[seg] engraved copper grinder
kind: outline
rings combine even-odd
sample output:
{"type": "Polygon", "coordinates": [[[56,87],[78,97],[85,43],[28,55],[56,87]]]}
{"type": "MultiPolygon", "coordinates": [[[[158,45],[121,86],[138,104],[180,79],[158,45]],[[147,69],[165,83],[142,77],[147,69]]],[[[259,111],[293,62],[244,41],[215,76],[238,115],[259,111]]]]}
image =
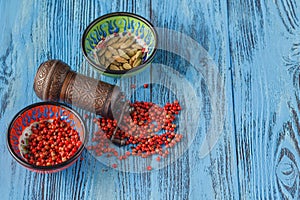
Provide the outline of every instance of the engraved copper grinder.
{"type": "Polygon", "coordinates": [[[59,60],[50,60],[41,64],[38,69],[34,81],[34,90],[37,96],[42,100],[57,101],[64,102],[97,114],[106,117],[113,119],[115,110],[122,107],[121,103],[120,105],[122,94],[118,86],[112,85],[77,73],[71,70],[67,64],[59,60]]]}

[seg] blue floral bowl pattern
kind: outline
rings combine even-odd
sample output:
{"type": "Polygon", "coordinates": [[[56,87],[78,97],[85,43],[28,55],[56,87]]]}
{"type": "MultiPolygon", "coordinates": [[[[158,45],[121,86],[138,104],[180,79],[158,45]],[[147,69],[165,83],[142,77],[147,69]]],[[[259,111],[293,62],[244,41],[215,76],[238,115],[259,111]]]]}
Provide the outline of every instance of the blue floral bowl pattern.
{"type": "Polygon", "coordinates": [[[86,29],[83,35],[82,40],[82,50],[85,57],[90,64],[98,70],[106,75],[113,76],[119,76],[123,74],[127,73],[133,74],[140,70],[150,63],[153,59],[156,52],[157,46],[157,35],[156,31],[151,23],[144,18],[138,15],[132,13],[120,12],[116,12],[114,13],[110,13],[102,16],[93,21],[86,29]],[[139,66],[128,71],[128,70],[111,71],[98,63],[92,53],[101,40],[105,40],[105,38],[110,37],[117,34],[128,35],[132,35],[142,41],[142,46],[148,50],[147,54],[143,60],[143,64],[139,66]]]}

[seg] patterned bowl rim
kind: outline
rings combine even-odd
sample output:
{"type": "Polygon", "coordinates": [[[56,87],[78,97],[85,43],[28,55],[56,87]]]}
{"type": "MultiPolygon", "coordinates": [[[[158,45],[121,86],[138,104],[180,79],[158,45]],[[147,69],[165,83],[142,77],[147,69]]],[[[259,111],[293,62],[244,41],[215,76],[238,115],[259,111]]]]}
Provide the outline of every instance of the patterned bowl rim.
{"type": "Polygon", "coordinates": [[[85,30],[82,37],[81,44],[81,48],[85,58],[88,62],[90,64],[96,69],[105,75],[112,75],[119,76],[128,73],[128,74],[132,74],[147,66],[153,60],[157,50],[158,42],[157,32],[152,23],[145,18],[139,15],[133,13],[127,12],[112,12],[114,13],[109,13],[101,16],[90,23],[85,30]],[[99,65],[97,65],[93,62],[92,61],[87,54],[84,47],[85,45],[85,39],[87,36],[89,31],[99,22],[105,19],[110,17],[114,17],[115,16],[126,16],[135,18],[140,20],[146,24],[151,30],[154,36],[154,40],[155,44],[154,47],[153,52],[147,60],[142,64],[137,67],[134,68],[129,70],[120,70],[116,71],[108,69],[106,69],[99,65]]]}
{"type": "Polygon", "coordinates": [[[56,170],[67,166],[73,163],[81,154],[87,142],[87,138],[86,134],[87,132],[86,127],[84,122],[78,113],[70,107],[64,104],[56,102],[51,102],[45,101],[47,102],[40,102],[32,104],[27,106],[21,110],[15,115],[10,123],[8,128],[7,131],[7,136],[6,140],[8,149],[13,158],[19,163],[25,167],[29,169],[32,169],[42,171],[56,170]],[[42,106],[44,105],[51,105],[61,107],[65,109],[70,111],[80,122],[83,128],[83,142],[81,146],[77,151],[71,158],[66,161],[56,165],[46,166],[37,166],[30,164],[26,161],[22,159],[12,150],[12,146],[9,140],[10,140],[10,130],[11,130],[14,123],[17,119],[22,114],[26,111],[38,106],[42,106]]]}

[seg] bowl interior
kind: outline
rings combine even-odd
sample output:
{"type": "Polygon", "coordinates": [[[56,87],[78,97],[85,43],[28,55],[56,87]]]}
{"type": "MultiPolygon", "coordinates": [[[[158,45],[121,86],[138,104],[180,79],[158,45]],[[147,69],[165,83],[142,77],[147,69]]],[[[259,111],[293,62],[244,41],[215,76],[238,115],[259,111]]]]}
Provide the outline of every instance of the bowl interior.
{"type": "Polygon", "coordinates": [[[9,130],[8,137],[9,135],[8,142],[10,147],[13,154],[18,157],[22,161],[27,163],[26,159],[22,157],[20,149],[21,147],[20,143],[20,139],[22,136],[23,131],[33,123],[35,122],[54,119],[55,118],[60,118],[64,120],[70,124],[73,128],[73,129],[77,130],[80,135],[80,139],[84,145],[85,135],[85,129],[83,123],[79,117],[71,110],[67,107],[59,105],[51,104],[36,104],[38,105],[28,107],[24,109],[17,114],[10,125],[9,130]]]}
{"type": "Polygon", "coordinates": [[[103,71],[107,71],[103,66],[99,65],[95,59],[94,52],[96,47],[100,41],[113,37],[114,37],[118,34],[123,36],[127,35],[131,36],[135,36],[139,41],[140,45],[141,45],[149,51],[144,59],[144,63],[150,60],[154,55],[156,48],[157,42],[157,38],[156,33],[152,25],[145,19],[137,15],[129,13],[110,13],[99,18],[92,22],[87,28],[83,36],[82,41],[82,46],[83,52],[88,61],[95,67],[103,71]]]}

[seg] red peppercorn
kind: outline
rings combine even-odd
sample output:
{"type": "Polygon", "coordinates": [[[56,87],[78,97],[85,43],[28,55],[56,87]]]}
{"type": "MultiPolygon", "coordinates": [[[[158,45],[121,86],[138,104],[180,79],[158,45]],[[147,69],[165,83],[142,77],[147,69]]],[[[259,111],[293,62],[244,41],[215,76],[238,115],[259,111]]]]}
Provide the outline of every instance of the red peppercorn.
{"type": "Polygon", "coordinates": [[[31,128],[32,134],[28,136],[28,144],[26,147],[27,152],[24,156],[28,161],[31,164],[39,166],[48,166],[61,163],[65,161],[75,154],[78,148],[82,144],[80,140],[78,132],[72,129],[70,125],[66,122],[58,118],[51,121],[41,121],[36,125],[32,125],[31,128]],[[74,144],[78,144],[78,146],[74,146],[74,144]]]}
{"type": "Polygon", "coordinates": [[[152,170],[152,167],[151,166],[147,166],[147,170],[150,171],[152,170]]]}
{"type": "Polygon", "coordinates": [[[144,86],[143,84],[144,88],[148,88],[149,84],[144,84],[144,86]]]}
{"type": "Polygon", "coordinates": [[[117,164],[115,162],[113,165],[112,163],[112,168],[117,168],[117,164]]]}
{"type": "Polygon", "coordinates": [[[124,145],[131,145],[131,151],[124,152],[126,154],[120,156],[114,148],[110,148],[110,140],[106,140],[111,138],[118,123],[117,121],[104,118],[94,120],[101,131],[96,131],[92,140],[96,144],[89,150],[95,151],[96,155],[100,156],[103,154],[115,156],[120,160],[124,160],[131,155],[145,158],[158,153],[160,156],[156,158],[158,160],[168,155],[168,151],[165,151],[166,148],[171,148],[181,139],[182,135],[178,135],[174,133],[177,126],[174,122],[177,112],[179,114],[180,106],[177,100],[172,103],[167,103],[163,108],[151,102],[139,102],[137,101],[129,104],[133,111],[130,114],[130,116],[125,116],[123,120],[124,124],[122,123],[114,135],[114,139],[125,140],[124,145]],[[177,137],[173,140],[176,135],[177,137]],[[160,133],[165,131],[165,133],[160,133]]]}

